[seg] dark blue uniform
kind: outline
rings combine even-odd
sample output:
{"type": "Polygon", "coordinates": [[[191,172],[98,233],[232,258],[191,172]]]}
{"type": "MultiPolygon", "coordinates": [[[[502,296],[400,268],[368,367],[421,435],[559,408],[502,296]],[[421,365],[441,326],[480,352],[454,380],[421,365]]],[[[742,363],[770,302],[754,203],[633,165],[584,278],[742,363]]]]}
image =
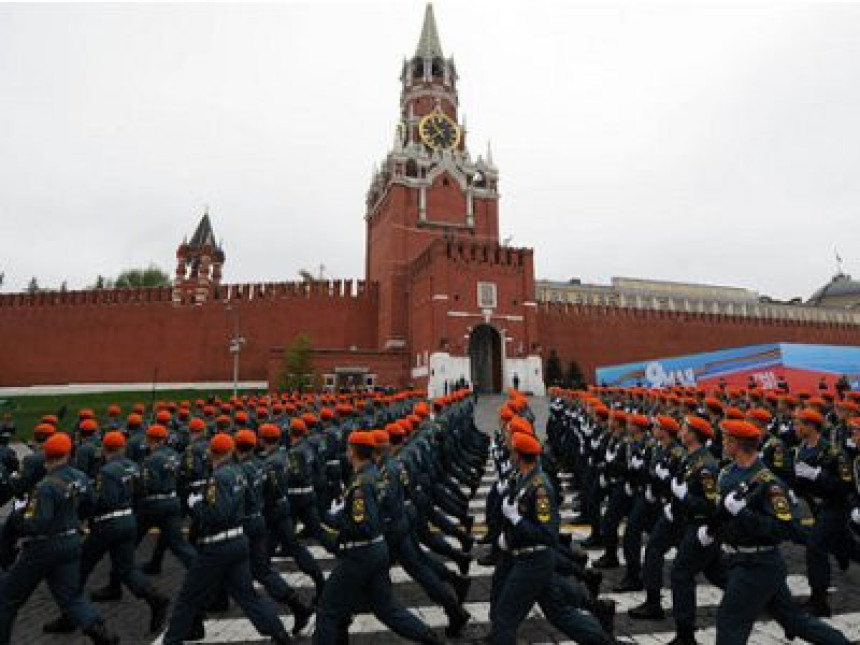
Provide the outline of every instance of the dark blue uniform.
{"type": "Polygon", "coordinates": [[[164,640],[165,645],[178,645],[189,635],[194,621],[213,589],[223,586],[248,617],[259,632],[283,643],[289,642],[289,638],[272,605],[255,592],[250,572],[248,542],[242,527],[245,516],[245,491],[247,483],[240,466],[227,462],[215,468],[206,484],[203,500],[190,509],[199,534],[199,556],[189,569],[177,599],[164,640]]]}
{"type": "Polygon", "coordinates": [[[438,643],[435,634],[416,617],[394,600],[389,573],[388,551],[382,533],[382,519],[379,512],[376,490],[377,468],[368,462],[356,473],[353,481],[344,494],[344,508],[330,517],[329,522],[334,528],[338,559],[319,602],[314,643],[325,645],[337,642],[340,630],[352,614],[366,606],[390,629],[404,638],[423,643],[438,643]]]}
{"type": "Polygon", "coordinates": [[[93,494],[86,477],[82,473],[67,465],[57,468],[40,481],[33,492],[25,509],[15,514],[12,520],[23,537],[20,556],[9,572],[0,601],[0,644],[5,645],[11,642],[12,629],[16,614],[42,580],[46,581],[53,597],[63,612],[79,627],[90,634],[103,625],[103,621],[83,595],[80,584],[81,539],[79,532],[79,513],[86,514],[92,510],[93,494]]]}
{"type": "Polygon", "coordinates": [[[787,497],[786,488],[759,459],[749,469],[731,464],[720,473],[718,486],[721,501],[733,493],[747,501],[746,506],[736,516],[724,511],[720,515],[719,536],[727,548],[728,573],[724,594],[717,613],[717,645],[741,645],[747,642],[757,616],[765,610],[783,627],[788,638],[798,637],[813,643],[842,645],[849,643],[843,634],[801,610],[793,601],[786,581],[787,569],[778,546],[782,540],[791,538],[796,530],[796,517],[787,497]]]}

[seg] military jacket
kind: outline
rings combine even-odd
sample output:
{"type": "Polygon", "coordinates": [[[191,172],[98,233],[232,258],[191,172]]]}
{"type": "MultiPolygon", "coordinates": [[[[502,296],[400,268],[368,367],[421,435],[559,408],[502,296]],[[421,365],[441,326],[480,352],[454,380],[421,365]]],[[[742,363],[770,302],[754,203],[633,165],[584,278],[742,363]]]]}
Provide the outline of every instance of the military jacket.
{"type": "Polygon", "coordinates": [[[141,479],[141,469],[134,461],[125,457],[119,457],[102,465],[95,479],[95,506],[94,515],[98,516],[119,510],[131,508],[139,491],[141,479]]]}
{"type": "Polygon", "coordinates": [[[94,505],[94,494],[88,480],[84,474],[68,465],[63,465],[49,473],[37,484],[20,519],[19,527],[22,535],[35,537],[48,536],[65,536],[78,530],[81,517],[91,513],[94,505]]]}
{"type": "Polygon", "coordinates": [[[225,462],[215,468],[206,480],[203,491],[203,500],[191,508],[192,518],[199,530],[202,537],[213,535],[242,526],[246,514],[245,505],[247,482],[242,468],[237,464],[230,462],[225,462]]]}
{"type": "Polygon", "coordinates": [[[556,496],[548,479],[540,466],[536,466],[528,475],[519,478],[515,486],[509,494],[516,500],[518,512],[522,517],[515,525],[506,520],[503,528],[508,548],[515,551],[519,549],[537,546],[555,547],[558,541],[560,522],[558,507],[555,501],[556,496]]]}

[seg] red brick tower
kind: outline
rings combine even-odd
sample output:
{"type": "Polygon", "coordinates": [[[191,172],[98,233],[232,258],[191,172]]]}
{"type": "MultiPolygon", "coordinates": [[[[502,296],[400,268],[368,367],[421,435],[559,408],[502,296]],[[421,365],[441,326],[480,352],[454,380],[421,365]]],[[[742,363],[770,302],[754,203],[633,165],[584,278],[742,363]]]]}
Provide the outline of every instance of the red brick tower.
{"type": "Polygon", "coordinates": [[[216,241],[209,217],[207,208],[190,241],[186,239],[177,249],[177,266],[173,286],[173,304],[202,304],[212,298],[215,290],[221,284],[222,268],[225,258],[223,251],[216,241]]]}
{"type": "Polygon", "coordinates": [[[428,3],[416,53],[402,64],[400,118],[392,147],[372,181],[367,197],[366,278],[379,284],[379,348],[389,350],[405,349],[411,357],[411,381],[427,386],[435,396],[461,378],[485,392],[497,391],[518,381],[522,388],[542,393],[543,387],[537,338],[532,250],[502,247],[499,243],[498,202],[498,174],[488,146],[486,156],[473,159],[466,143],[466,129],[458,114],[457,72],[452,58],[444,58],[432,8],[428,3]]]}
{"type": "Polygon", "coordinates": [[[380,348],[393,349],[407,346],[407,317],[403,304],[408,266],[434,240],[459,234],[481,242],[498,243],[497,172],[489,155],[473,160],[467,146],[465,125],[460,122],[458,114],[457,74],[453,59],[444,59],[432,7],[428,3],[418,44],[414,55],[403,63],[401,75],[400,122],[397,127],[392,147],[373,179],[367,194],[366,211],[366,274],[368,281],[379,282],[381,312],[379,330],[380,348]]]}

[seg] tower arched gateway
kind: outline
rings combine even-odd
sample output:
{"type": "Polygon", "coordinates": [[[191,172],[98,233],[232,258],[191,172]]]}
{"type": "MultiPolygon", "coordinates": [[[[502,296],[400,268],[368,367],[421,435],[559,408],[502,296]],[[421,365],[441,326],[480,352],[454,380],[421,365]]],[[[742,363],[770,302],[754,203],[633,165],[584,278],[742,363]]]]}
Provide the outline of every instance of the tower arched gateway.
{"type": "Polygon", "coordinates": [[[473,387],[476,392],[484,394],[491,393],[499,393],[502,389],[502,340],[500,332],[490,324],[480,324],[473,328],[470,333],[468,351],[470,362],[470,369],[473,387]]]}

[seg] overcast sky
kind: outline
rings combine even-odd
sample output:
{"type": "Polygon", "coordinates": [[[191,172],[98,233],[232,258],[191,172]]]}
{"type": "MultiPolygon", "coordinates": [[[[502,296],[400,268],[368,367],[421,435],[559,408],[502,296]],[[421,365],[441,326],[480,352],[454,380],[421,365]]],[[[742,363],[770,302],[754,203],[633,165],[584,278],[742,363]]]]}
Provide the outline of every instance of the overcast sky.
{"type": "MultiPolygon", "coordinates": [[[[776,297],[807,296],[835,273],[837,247],[849,273],[860,274],[860,4],[488,2],[434,2],[443,49],[454,56],[460,76],[460,100],[472,156],[484,151],[489,138],[500,170],[502,236],[536,249],[536,277],[606,282],[613,276],[643,277],[748,287],[776,297]]],[[[34,274],[43,286],[86,287],[97,277],[153,262],[174,273],[176,245],[196,227],[205,203],[226,251],[226,282],[297,280],[297,270],[325,265],[328,277],[362,277],[364,264],[364,200],[373,164],[385,157],[398,116],[400,61],[415,50],[423,15],[423,2],[400,1],[383,3],[243,5],[2,5],[0,11],[0,271],[7,273],[3,291],[22,290],[34,274]]]]}

